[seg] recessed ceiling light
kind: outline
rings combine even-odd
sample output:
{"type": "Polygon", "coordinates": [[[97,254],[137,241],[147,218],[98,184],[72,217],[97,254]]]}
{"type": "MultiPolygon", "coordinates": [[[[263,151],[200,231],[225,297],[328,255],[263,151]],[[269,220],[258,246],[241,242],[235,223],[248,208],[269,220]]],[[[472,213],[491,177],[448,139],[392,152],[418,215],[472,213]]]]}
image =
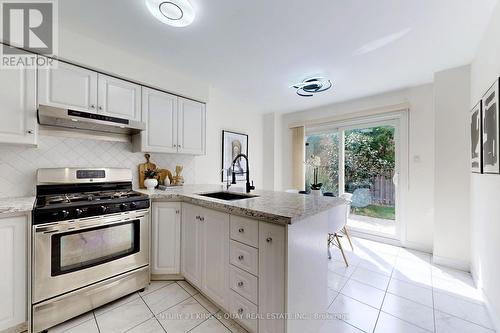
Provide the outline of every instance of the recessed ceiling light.
{"type": "Polygon", "coordinates": [[[184,27],[189,25],[193,22],[195,15],[194,10],[188,0],[171,0],[167,1],[163,0],[145,0],[148,9],[154,17],[163,23],[176,27],[184,27]]]}
{"type": "Polygon", "coordinates": [[[306,79],[301,82],[291,86],[293,88],[297,89],[296,93],[300,96],[306,97],[310,97],[317,93],[325,91],[332,87],[332,83],[331,81],[321,77],[314,77],[306,79]]]}

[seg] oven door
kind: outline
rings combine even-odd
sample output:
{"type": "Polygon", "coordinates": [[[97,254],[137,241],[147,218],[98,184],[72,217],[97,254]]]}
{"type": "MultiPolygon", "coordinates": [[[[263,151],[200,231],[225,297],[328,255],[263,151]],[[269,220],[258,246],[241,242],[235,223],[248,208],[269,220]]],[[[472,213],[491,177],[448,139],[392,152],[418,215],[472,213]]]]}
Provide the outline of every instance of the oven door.
{"type": "Polygon", "coordinates": [[[135,211],[77,220],[65,221],[33,226],[33,288],[32,292],[33,304],[47,299],[106,279],[123,273],[149,265],[149,215],[147,211],[135,211]]]}

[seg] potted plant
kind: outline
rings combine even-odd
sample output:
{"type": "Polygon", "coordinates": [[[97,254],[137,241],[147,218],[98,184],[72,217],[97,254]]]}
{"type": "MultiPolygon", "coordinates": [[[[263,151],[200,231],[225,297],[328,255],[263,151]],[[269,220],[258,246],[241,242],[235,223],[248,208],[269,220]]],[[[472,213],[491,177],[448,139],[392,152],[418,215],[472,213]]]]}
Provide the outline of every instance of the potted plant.
{"type": "Polygon", "coordinates": [[[154,190],[158,183],[157,176],[158,178],[158,170],[156,169],[148,169],[144,171],[145,180],[144,181],[144,185],[146,186],[147,190],[154,190]]]}
{"type": "Polygon", "coordinates": [[[311,157],[307,160],[306,164],[311,167],[313,168],[313,182],[311,185],[311,194],[318,196],[319,196],[323,195],[322,194],[321,188],[323,184],[318,182],[318,177],[319,169],[321,165],[321,160],[319,156],[311,155],[311,157]]]}

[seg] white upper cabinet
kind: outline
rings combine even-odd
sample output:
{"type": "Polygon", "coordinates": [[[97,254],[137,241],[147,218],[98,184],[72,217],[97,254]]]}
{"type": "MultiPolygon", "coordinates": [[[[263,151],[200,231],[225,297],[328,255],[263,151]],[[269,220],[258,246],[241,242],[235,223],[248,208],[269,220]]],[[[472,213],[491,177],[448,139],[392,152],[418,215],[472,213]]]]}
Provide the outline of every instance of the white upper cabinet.
{"type": "Polygon", "coordinates": [[[37,143],[37,128],[38,128],[36,116],[36,70],[22,67],[16,69],[8,69],[2,70],[0,77],[0,99],[1,103],[0,112],[0,143],[18,144],[31,145],[35,146],[37,143]]]}
{"type": "Polygon", "coordinates": [[[27,320],[27,240],[28,220],[28,216],[16,216],[0,218],[0,264],[2,268],[2,274],[0,274],[0,293],[1,297],[0,306],[0,332],[23,323],[27,320]]]}
{"type": "Polygon", "coordinates": [[[143,87],[142,90],[142,119],[146,124],[146,130],[141,133],[141,151],[147,152],[170,153],[177,153],[177,109],[178,97],[164,92],[143,87]]]}
{"type": "Polygon", "coordinates": [[[180,248],[181,226],[181,204],[178,202],[154,202],[152,205],[152,261],[151,274],[172,274],[176,275],[180,274],[180,248]]]}
{"type": "Polygon", "coordinates": [[[38,103],[50,106],[70,109],[85,112],[96,113],[97,101],[97,73],[80,67],[63,62],[54,60],[53,66],[42,67],[38,69],[38,103]]]}
{"type": "Polygon", "coordinates": [[[141,120],[141,86],[130,82],[102,74],[98,74],[98,113],[116,117],[139,121],[141,120]]]}
{"type": "Polygon", "coordinates": [[[206,118],[205,104],[182,98],[179,98],[178,127],[178,153],[201,155],[205,154],[205,124],[206,118]]]}

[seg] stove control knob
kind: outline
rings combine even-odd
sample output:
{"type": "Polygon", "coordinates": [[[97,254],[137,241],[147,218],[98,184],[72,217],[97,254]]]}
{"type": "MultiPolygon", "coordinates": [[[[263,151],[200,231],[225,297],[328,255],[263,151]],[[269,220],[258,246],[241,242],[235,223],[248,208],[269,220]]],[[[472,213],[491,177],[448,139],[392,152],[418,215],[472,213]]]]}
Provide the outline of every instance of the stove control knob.
{"type": "Polygon", "coordinates": [[[137,206],[138,205],[134,202],[132,202],[131,201],[130,206],[131,209],[135,209],[137,206]]]}
{"type": "Polygon", "coordinates": [[[126,210],[127,209],[127,205],[125,203],[121,203],[123,204],[119,204],[121,205],[119,206],[122,211],[126,210]]]}
{"type": "Polygon", "coordinates": [[[65,210],[63,210],[62,209],[61,214],[64,219],[68,217],[69,215],[69,211],[65,210]]]}
{"type": "Polygon", "coordinates": [[[104,206],[100,206],[100,210],[102,213],[106,213],[108,211],[108,207],[103,205],[104,206]]]}
{"type": "Polygon", "coordinates": [[[77,217],[80,217],[82,215],[83,211],[82,209],[77,208],[75,211],[77,217]]]}

